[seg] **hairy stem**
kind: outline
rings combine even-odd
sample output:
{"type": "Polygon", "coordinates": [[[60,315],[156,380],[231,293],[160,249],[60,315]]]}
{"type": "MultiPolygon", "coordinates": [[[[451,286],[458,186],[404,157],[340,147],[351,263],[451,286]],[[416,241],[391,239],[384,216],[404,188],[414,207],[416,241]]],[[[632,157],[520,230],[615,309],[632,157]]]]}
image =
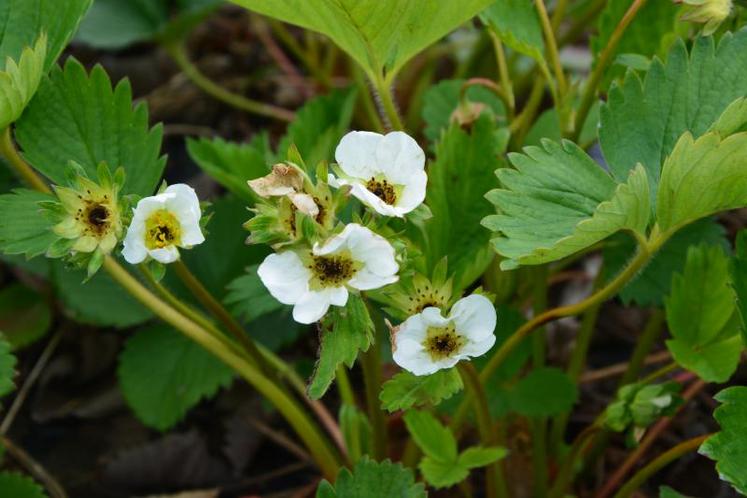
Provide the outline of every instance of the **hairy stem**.
{"type": "Polygon", "coordinates": [[[394,98],[391,85],[387,83],[380,74],[374,82],[376,91],[379,97],[382,110],[389,123],[389,127],[393,130],[403,130],[403,125],[394,98]]]}

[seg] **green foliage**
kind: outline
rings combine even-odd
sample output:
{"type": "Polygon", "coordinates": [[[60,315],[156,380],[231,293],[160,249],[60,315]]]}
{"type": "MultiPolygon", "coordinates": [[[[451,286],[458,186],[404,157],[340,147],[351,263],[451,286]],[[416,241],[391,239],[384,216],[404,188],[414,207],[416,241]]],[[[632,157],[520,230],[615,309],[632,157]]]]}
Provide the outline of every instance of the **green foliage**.
{"type": "Polygon", "coordinates": [[[82,23],[78,37],[79,40],[96,48],[109,49],[120,49],[137,42],[163,38],[170,39],[185,33],[195,24],[220,3],[220,0],[97,0],[82,23]]]}
{"type": "Polygon", "coordinates": [[[320,96],[310,100],[297,112],[296,118],[288,127],[286,135],[282,138],[278,146],[278,160],[285,160],[290,146],[295,144],[310,171],[314,171],[317,164],[321,161],[329,161],[333,159],[335,147],[349,127],[357,96],[357,91],[353,88],[344,90],[336,90],[327,95],[320,96]]]}
{"type": "Polygon", "coordinates": [[[496,0],[493,4],[482,12],[480,16],[507,46],[519,52],[532,58],[540,64],[546,65],[544,57],[545,47],[540,20],[533,2],[525,0],[496,0]]]}
{"type": "Polygon", "coordinates": [[[391,412],[427,405],[437,405],[442,401],[449,398],[463,389],[463,382],[456,368],[446,370],[440,370],[431,375],[423,376],[417,376],[405,371],[400,372],[383,384],[379,397],[383,408],[391,412]]]}
{"type": "Polygon", "coordinates": [[[326,480],[322,481],[317,491],[316,498],[379,498],[383,497],[410,498],[426,498],[426,493],[422,484],[416,483],[412,471],[399,464],[395,464],[388,460],[377,462],[364,457],[355,466],[352,473],[346,468],[341,469],[333,486],[326,480]]]}
{"type": "Polygon", "coordinates": [[[352,462],[356,463],[362,456],[370,453],[372,437],[372,428],[365,413],[358,409],[357,407],[346,404],[342,404],[340,408],[339,418],[341,431],[352,462]]]}
{"type": "Polygon", "coordinates": [[[421,461],[419,467],[426,481],[431,485],[437,488],[441,488],[451,486],[465,479],[468,475],[470,469],[486,466],[506,456],[507,452],[504,448],[494,447],[487,448],[478,446],[469,448],[460,454],[457,450],[457,442],[450,429],[446,428],[430,412],[420,411],[408,411],[404,417],[405,423],[414,440],[425,456],[421,461]]]}
{"type": "Polygon", "coordinates": [[[687,496],[683,495],[671,488],[663,485],[660,489],[660,493],[659,498],[688,498],[687,496]]]}
{"type": "Polygon", "coordinates": [[[523,154],[513,153],[508,156],[516,169],[500,169],[497,173],[503,187],[489,192],[487,198],[497,206],[501,214],[488,216],[483,221],[483,225],[499,234],[492,242],[497,252],[508,258],[500,263],[502,269],[511,269],[521,264],[540,264],[560,259],[588,247],[621,230],[629,230],[644,235],[650,216],[648,183],[645,172],[640,166],[631,173],[626,183],[617,185],[582,149],[567,140],[557,144],[546,139],[541,147],[526,147],[523,154]]]}
{"type": "Polygon", "coordinates": [[[43,32],[47,39],[45,55],[42,55],[44,73],[50,69],[76,31],[81,20],[92,3],[92,0],[66,0],[62,3],[58,0],[5,0],[0,11],[0,67],[4,66],[7,72],[6,60],[7,56],[17,61],[25,49],[36,44],[43,32]]]}
{"type": "Polygon", "coordinates": [[[309,396],[313,399],[320,399],[330,386],[335,377],[337,367],[344,363],[350,368],[354,363],[359,351],[367,351],[373,340],[374,325],[364,302],[360,296],[351,293],[345,307],[332,307],[320,324],[320,351],[318,361],[308,389],[309,396]]]}
{"type": "Polygon", "coordinates": [[[0,290],[0,330],[14,350],[24,348],[44,336],[49,330],[52,322],[52,318],[49,305],[41,294],[21,284],[11,284],[0,290]]]}
{"type": "Polygon", "coordinates": [[[14,472],[5,471],[0,473],[0,495],[15,498],[48,498],[42,487],[30,478],[21,474],[14,472]]]}
{"type": "Polygon", "coordinates": [[[546,417],[569,412],[578,398],[577,387],[565,373],[557,368],[546,367],[532,370],[529,374],[520,380],[508,393],[508,400],[511,410],[522,415],[532,417],[546,417]]]}
{"type": "Polygon", "coordinates": [[[74,161],[82,166],[90,178],[96,178],[99,163],[105,162],[113,171],[122,166],[127,176],[122,194],[151,195],[161,178],[166,158],[160,156],[162,126],[149,127],[147,107],[142,103],[133,108],[130,82],[122,81],[113,89],[108,76],[102,67],[96,66],[89,75],[79,62],[69,58],[63,69],[56,67],[42,82],[36,95],[16,125],[16,137],[23,150],[25,158],[38,170],[59,186],[66,184],[65,169],[69,161],[74,161]]]}
{"type": "MultiPolygon", "coordinates": [[[[728,248],[729,244],[723,226],[709,217],[686,226],[674,234],[657,252],[649,264],[619,292],[619,296],[625,304],[635,303],[641,306],[663,306],[664,296],[669,294],[673,274],[683,270],[689,246],[697,244],[704,244],[728,248]]],[[[619,273],[633,256],[636,250],[635,240],[626,234],[619,234],[611,239],[604,249],[604,265],[605,279],[609,281],[619,273]]]]}
{"type": "Polygon", "coordinates": [[[67,315],[79,322],[93,325],[123,328],[130,327],[144,322],[152,316],[150,312],[123,289],[105,272],[99,272],[93,277],[84,283],[86,276],[85,272],[72,270],[66,267],[61,262],[55,261],[52,267],[52,278],[55,288],[67,315]]]}
{"type": "Polygon", "coordinates": [[[44,215],[39,203],[45,201],[50,201],[54,199],[51,195],[24,189],[18,189],[10,193],[0,195],[0,251],[8,255],[22,254],[29,258],[45,253],[49,247],[58,238],[51,230],[54,223],[44,215]]]}
{"type": "Polygon", "coordinates": [[[9,57],[5,63],[5,70],[0,72],[0,130],[3,130],[18,119],[27,105],[34,95],[40,83],[44,70],[44,62],[46,54],[46,38],[42,35],[32,48],[28,47],[23,50],[17,63],[9,57]]]}
{"type": "Polygon", "coordinates": [[[742,322],[741,328],[745,344],[747,344],[747,230],[743,229],[737,234],[735,253],[731,270],[731,276],[732,282],[737,299],[738,308],[742,322]]]}
{"type": "Polygon", "coordinates": [[[359,64],[372,80],[384,75],[390,82],[400,68],[411,58],[419,52],[468,20],[490,4],[492,0],[467,0],[457,3],[442,3],[429,0],[415,0],[405,3],[394,0],[231,0],[236,3],[256,12],[327,35],[359,64]]]}
{"type": "Polygon", "coordinates": [[[716,395],[715,399],[721,403],[720,407],[715,410],[714,417],[721,427],[721,431],[707,440],[700,448],[700,453],[716,461],[716,468],[721,478],[732,485],[740,494],[747,494],[747,475],[744,471],[747,466],[747,387],[729,387],[716,395]]]}
{"type": "MultiPolygon", "coordinates": [[[[449,129],[452,116],[460,103],[460,93],[465,80],[443,80],[432,86],[425,93],[423,99],[422,116],[425,123],[424,133],[430,142],[436,142],[440,140],[443,132],[449,129]]],[[[505,116],[505,108],[501,100],[492,92],[481,86],[471,86],[466,91],[464,96],[467,102],[485,105],[485,111],[489,110],[497,116],[505,116]]]]}
{"type": "Polygon", "coordinates": [[[0,397],[4,396],[13,391],[15,387],[14,380],[15,374],[16,358],[11,352],[11,345],[3,334],[0,332],[0,397]]]}
{"type": "Polygon", "coordinates": [[[157,325],[140,330],[128,340],[120,357],[118,374],[123,394],[129,405],[144,424],[162,431],[170,428],[182,419],[188,410],[204,398],[212,397],[218,390],[231,382],[233,375],[231,369],[212,356],[197,344],[167,326],[157,325]]]}
{"type": "Polygon", "coordinates": [[[653,62],[643,81],[635,73],[629,73],[623,83],[610,91],[607,102],[602,108],[599,135],[604,156],[614,176],[619,180],[627,177],[630,170],[640,162],[648,173],[652,199],[656,196],[662,162],[672,151],[675,144],[687,130],[697,137],[705,133],[727,106],[736,99],[747,94],[747,64],[738,63],[747,49],[747,29],[733,34],[724,34],[716,48],[713,38],[697,38],[689,55],[683,42],[677,42],[669,53],[665,64],[658,60],[653,62]]]}
{"type": "Polygon", "coordinates": [[[730,286],[729,273],[729,260],[720,247],[699,246],[689,249],[683,273],[673,276],[671,293],[666,300],[666,316],[672,338],[666,342],[676,362],[708,382],[726,382],[736,370],[743,347],[743,343],[740,335],[741,321],[736,307],[734,289],[730,286]]]}
{"type": "Polygon", "coordinates": [[[444,256],[448,258],[449,270],[454,276],[454,288],[456,294],[469,285],[483,273],[493,257],[489,244],[490,234],[479,225],[480,219],[494,211],[484,197],[486,192],[497,185],[493,171],[505,165],[499,155],[505,150],[507,137],[496,130],[494,123],[486,115],[474,122],[469,133],[456,125],[452,125],[438,144],[435,162],[429,167],[429,182],[426,201],[434,216],[426,223],[428,242],[426,251],[430,267],[434,267],[444,256]]]}
{"type": "Polygon", "coordinates": [[[638,428],[646,428],[660,418],[673,414],[682,401],[678,394],[682,386],[676,382],[667,383],[646,385],[637,383],[624,386],[618,390],[615,401],[607,407],[604,417],[605,426],[614,431],[621,432],[631,426],[638,428]]]}

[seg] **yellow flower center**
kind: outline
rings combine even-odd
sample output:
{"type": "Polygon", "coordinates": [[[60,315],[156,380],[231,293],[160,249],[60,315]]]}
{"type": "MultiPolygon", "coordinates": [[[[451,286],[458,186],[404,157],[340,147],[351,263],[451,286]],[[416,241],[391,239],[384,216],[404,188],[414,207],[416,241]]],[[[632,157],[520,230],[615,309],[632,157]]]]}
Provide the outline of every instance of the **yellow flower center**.
{"type": "Polygon", "coordinates": [[[434,361],[442,360],[450,357],[459,352],[465,344],[464,338],[455,332],[454,325],[450,324],[445,327],[429,327],[423,345],[425,349],[434,361]]]}
{"type": "Polygon", "coordinates": [[[163,248],[168,246],[180,244],[181,238],[181,225],[177,218],[168,210],[161,209],[153,212],[146,221],[145,226],[145,245],[150,250],[163,248]]]}
{"type": "Polygon", "coordinates": [[[390,183],[385,179],[378,179],[373,177],[367,181],[366,188],[372,193],[378,197],[387,204],[394,205],[397,200],[397,190],[394,185],[390,183]]]}
{"type": "Polygon", "coordinates": [[[358,264],[347,254],[343,253],[326,256],[312,256],[311,263],[307,266],[312,272],[314,276],[312,285],[322,288],[327,287],[337,287],[343,284],[352,278],[358,270],[358,264]]]}

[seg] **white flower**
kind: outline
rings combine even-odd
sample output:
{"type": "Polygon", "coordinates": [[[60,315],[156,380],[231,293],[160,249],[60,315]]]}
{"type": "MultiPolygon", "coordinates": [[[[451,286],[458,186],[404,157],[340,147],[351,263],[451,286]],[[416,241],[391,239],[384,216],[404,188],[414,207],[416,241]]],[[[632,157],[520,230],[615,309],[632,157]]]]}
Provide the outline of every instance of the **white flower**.
{"type": "Polygon", "coordinates": [[[293,317],[297,322],[307,324],[317,321],[325,315],[330,305],[344,306],[348,299],[348,288],[359,290],[371,290],[396,282],[399,268],[395,260],[395,251],[387,240],[359,224],[348,224],[340,234],[332,237],[322,244],[315,244],[312,250],[300,251],[289,250],[267,256],[258,269],[258,275],[273,297],[284,304],[293,305],[293,317]]]}
{"type": "Polygon", "coordinates": [[[351,186],[351,193],[363,203],[382,215],[400,217],[416,208],[425,200],[427,176],[424,170],[425,154],[415,140],[403,132],[392,132],[385,135],[362,131],[353,131],[344,136],[336,148],[335,157],[341,171],[339,179],[330,173],[328,180],[329,184],[337,188],[347,185],[351,186]]]}
{"type": "Polygon", "coordinates": [[[123,256],[131,264],[142,263],[148,256],[163,264],[175,262],[179,257],[178,248],[190,248],[203,242],[205,239],[200,227],[201,211],[198,196],[190,186],[183,184],[175,184],[166,188],[163,193],[141,199],[134,210],[134,214],[124,241],[123,256]]]}
{"type": "Polygon", "coordinates": [[[494,306],[489,299],[481,295],[473,294],[458,301],[452,308],[448,317],[444,318],[438,308],[430,307],[417,314],[410,317],[393,331],[393,359],[401,367],[418,376],[431,374],[441,369],[451,368],[461,360],[485,354],[494,344],[496,339],[494,333],[497,319],[494,306]]]}

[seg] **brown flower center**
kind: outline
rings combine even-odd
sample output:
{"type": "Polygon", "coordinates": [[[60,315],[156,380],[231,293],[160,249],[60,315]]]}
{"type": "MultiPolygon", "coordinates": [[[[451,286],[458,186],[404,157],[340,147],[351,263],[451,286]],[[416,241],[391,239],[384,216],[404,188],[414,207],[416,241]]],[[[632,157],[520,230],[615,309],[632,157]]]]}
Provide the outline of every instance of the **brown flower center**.
{"type": "Polygon", "coordinates": [[[90,232],[97,236],[101,236],[107,232],[111,224],[111,214],[109,208],[102,203],[86,200],[84,208],[78,210],[77,219],[85,225],[90,232]]]}
{"type": "Polygon", "coordinates": [[[349,257],[345,255],[332,255],[328,256],[314,256],[309,267],[312,271],[318,283],[323,287],[339,286],[353,277],[357,270],[354,261],[349,257]]]}
{"type": "Polygon", "coordinates": [[[365,184],[367,189],[387,204],[394,205],[397,199],[397,195],[394,186],[385,179],[379,180],[373,177],[365,184]]]}
{"type": "Polygon", "coordinates": [[[451,324],[445,327],[429,327],[423,345],[425,349],[434,361],[445,359],[450,357],[459,352],[464,345],[465,341],[463,337],[456,333],[454,326],[451,324]]]}

